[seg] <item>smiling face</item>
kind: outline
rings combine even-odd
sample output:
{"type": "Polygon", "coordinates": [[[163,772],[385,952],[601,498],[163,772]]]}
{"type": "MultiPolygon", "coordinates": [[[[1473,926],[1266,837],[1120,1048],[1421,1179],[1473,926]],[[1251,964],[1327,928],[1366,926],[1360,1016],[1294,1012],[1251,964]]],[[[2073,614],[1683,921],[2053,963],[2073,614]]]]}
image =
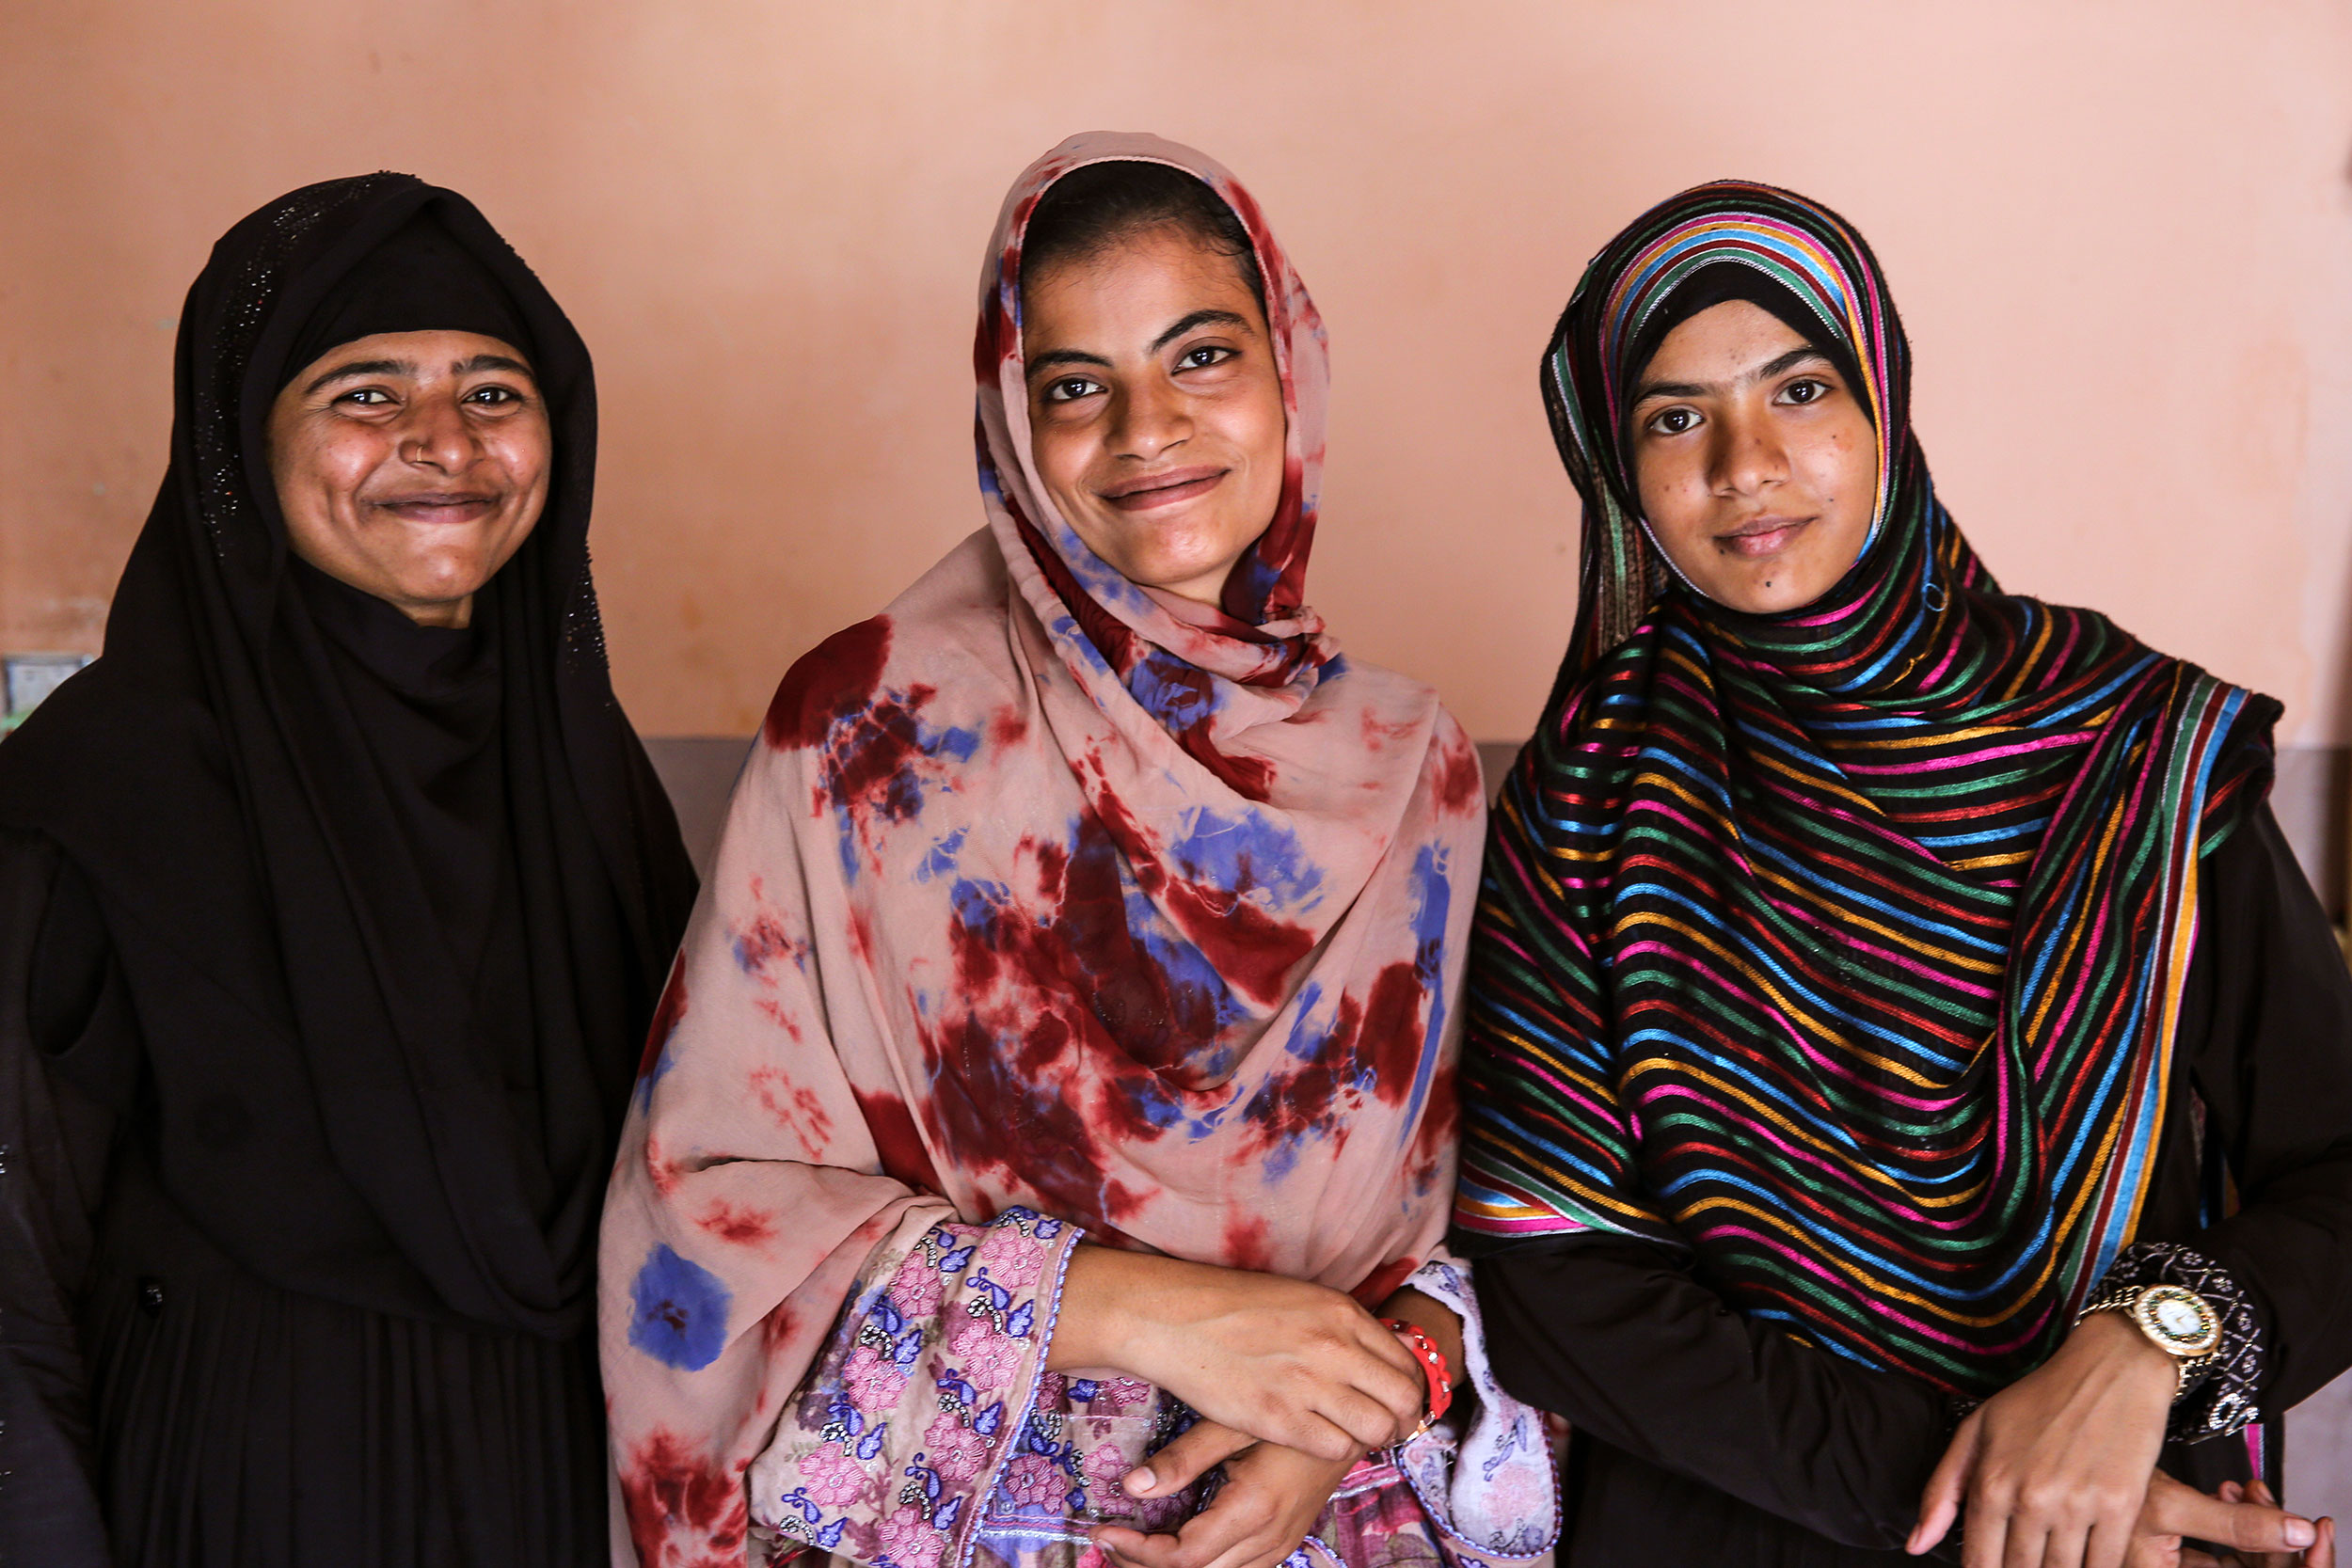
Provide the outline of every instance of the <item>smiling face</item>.
{"type": "Polygon", "coordinates": [[[377,334],[341,345],[299,371],[274,402],[269,422],[271,467],[292,549],[308,563],[401,610],[421,625],[469,625],[473,596],[519,548],[538,520],[548,494],[552,446],[549,421],[534,378],[517,349],[496,339],[455,330],[377,334]]]}
{"type": "Polygon", "coordinates": [[[1232,566],[1270,524],[1283,489],[1286,424],[1281,389],[1265,317],[1233,258],[1176,225],[1159,225],[1131,233],[1100,252],[1050,265],[1023,285],[1023,335],[1033,460],[1048,495],[1089,549],[1133,581],[1215,605],[1232,566]]]}
{"type": "Polygon", "coordinates": [[[1656,543],[1686,579],[1713,601],[1750,614],[1783,613],[1814,602],[1853,566],[1868,535],[1878,478],[1876,433],[1864,407],[1835,366],[1772,313],[1746,300],[1729,300],[1704,309],[1668,333],[1636,380],[1628,437],[1644,513],[1656,543]]]}

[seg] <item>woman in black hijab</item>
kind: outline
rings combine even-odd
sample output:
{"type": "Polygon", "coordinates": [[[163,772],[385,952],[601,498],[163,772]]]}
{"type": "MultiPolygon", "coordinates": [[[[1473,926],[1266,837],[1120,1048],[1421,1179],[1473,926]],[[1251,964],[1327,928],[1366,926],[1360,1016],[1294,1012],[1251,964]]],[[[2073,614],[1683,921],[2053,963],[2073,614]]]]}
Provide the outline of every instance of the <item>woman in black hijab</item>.
{"type": "Polygon", "coordinates": [[[58,691],[0,750],[0,1560],[87,1564],[583,1564],[605,1557],[605,1462],[590,1312],[597,1210],[640,1041],[694,890],[673,815],[611,689],[586,547],[596,428],[589,356],[553,299],[468,200],[406,176],[381,173],[297,190],[234,227],[191,290],[180,329],[171,467],[114,599],[103,658],[58,691]]]}

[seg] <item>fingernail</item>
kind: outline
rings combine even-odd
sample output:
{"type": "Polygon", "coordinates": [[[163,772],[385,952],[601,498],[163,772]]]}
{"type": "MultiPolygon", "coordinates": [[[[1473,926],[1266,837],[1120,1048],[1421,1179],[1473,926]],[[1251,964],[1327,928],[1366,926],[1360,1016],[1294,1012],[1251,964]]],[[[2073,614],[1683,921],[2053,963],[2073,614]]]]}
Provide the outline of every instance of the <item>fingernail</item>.
{"type": "Polygon", "coordinates": [[[2312,1544],[2316,1539],[2316,1528],[2311,1522],[2296,1516],[2288,1516],[2282,1532],[2290,1547],[2301,1548],[2312,1544]]]}
{"type": "Polygon", "coordinates": [[[1131,1495],[1140,1495],[1150,1492],[1156,1484],[1156,1476],[1147,1467],[1138,1467],[1130,1473],[1126,1480],[1126,1488],[1131,1495]]]}

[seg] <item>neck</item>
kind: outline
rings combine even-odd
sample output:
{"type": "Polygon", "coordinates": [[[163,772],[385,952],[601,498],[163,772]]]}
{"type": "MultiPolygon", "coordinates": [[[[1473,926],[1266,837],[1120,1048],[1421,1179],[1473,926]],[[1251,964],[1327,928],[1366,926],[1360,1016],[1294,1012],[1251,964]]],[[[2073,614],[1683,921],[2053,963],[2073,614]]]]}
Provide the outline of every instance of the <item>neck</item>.
{"type": "Polygon", "coordinates": [[[414,623],[420,626],[453,629],[464,629],[469,626],[474,596],[469,594],[457,599],[422,601],[389,601],[414,623]]]}

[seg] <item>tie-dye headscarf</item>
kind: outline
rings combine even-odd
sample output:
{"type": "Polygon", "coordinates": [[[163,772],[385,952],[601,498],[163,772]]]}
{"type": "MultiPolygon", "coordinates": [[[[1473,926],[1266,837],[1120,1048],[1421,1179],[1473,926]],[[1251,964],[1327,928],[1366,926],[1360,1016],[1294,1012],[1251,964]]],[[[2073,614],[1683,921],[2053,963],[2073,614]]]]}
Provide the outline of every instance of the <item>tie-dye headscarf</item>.
{"type": "Polygon", "coordinates": [[[1209,159],[1147,136],[1084,136],[1026,170],[1005,204],[984,274],[977,346],[979,472],[988,522],[877,617],[832,637],[786,675],[745,771],[659,1021],[606,1212],[604,1346],[616,1454],[638,1545],[648,1562],[734,1560],[748,1526],[780,1529],[850,1556],[862,1529],[896,1530],[900,1568],[961,1556],[995,1473],[1018,1436],[1049,1329],[1057,1260],[1076,1233],[1381,1296],[1429,1254],[1444,1230],[1454,1166],[1454,1016],[1485,809],[1475,752],[1427,686],[1341,657],[1300,598],[1323,451],[1326,356],[1317,313],[1251,200],[1209,159]],[[1039,197],[1073,167],[1117,158],[1164,162],[1205,180],[1239,214],[1254,243],[1289,419],[1281,506],[1217,610],[1140,590],[1091,552],[1056,513],[1032,465],[1018,315],[1019,247],[1039,197]],[[916,1284],[891,1288],[883,1362],[856,1361],[858,1388],[931,1377],[939,1393],[922,1420],[859,1415],[854,1452],[835,1452],[790,1415],[838,1323],[908,1269],[916,1284]],[[926,1523],[899,1517],[900,1470],[928,1465],[926,1523]],[[974,1257],[939,1238],[1010,1225],[974,1257]],[[935,1366],[923,1335],[955,1336],[935,1366]]]}
{"type": "Polygon", "coordinates": [[[1555,436],[1585,505],[1581,602],[1572,644],[1548,711],[1498,802],[1472,950],[1460,1227],[1489,1243],[1597,1228],[1667,1243],[1735,1307],[1857,1359],[1979,1394],[2005,1385],[2052,1349],[2076,1300],[2133,1234],[2164,1112],[2179,997],[2196,928],[2199,858],[2265,788],[2274,704],[2145,648],[2099,614],[2002,594],[1938,501],[1908,417],[1908,349],[1870,250],[1842,218],[1789,192],[1731,181],[1692,189],[1645,214],[1593,260],[1542,366],[1555,436]],[[1879,437],[1880,479],[1868,542],[1850,573],[1816,603],[1782,616],[1734,613],[1671,577],[1644,530],[1624,440],[1630,345],[1685,281],[1721,265],[1756,268],[1851,354],[1879,437]]]}

